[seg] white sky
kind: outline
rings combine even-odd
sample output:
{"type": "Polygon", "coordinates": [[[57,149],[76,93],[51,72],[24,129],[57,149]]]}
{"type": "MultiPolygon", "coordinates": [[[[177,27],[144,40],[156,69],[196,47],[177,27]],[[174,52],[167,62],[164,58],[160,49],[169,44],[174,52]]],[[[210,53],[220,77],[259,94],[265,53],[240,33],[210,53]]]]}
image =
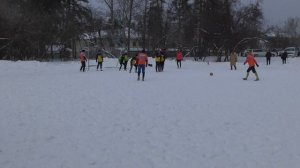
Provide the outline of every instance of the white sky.
{"type": "MultiPolygon", "coordinates": [[[[282,23],[290,17],[300,17],[300,0],[263,0],[263,9],[265,20],[267,24],[280,24],[282,23]]],[[[241,0],[244,2],[256,2],[256,0],[241,0]]]]}

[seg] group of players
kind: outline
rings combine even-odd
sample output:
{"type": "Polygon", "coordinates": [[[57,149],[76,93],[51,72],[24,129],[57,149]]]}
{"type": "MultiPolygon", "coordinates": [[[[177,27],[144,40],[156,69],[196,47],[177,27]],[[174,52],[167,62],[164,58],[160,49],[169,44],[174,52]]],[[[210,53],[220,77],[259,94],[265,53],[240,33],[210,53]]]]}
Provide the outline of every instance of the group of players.
{"type": "MultiPolygon", "coordinates": [[[[142,50],[129,60],[128,55],[127,53],[123,53],[119,58],[119,65],[120,63],[119,72],[122,68],[123,67],[125,71],[127,68],[128,60],[130,63],[130,68],[129,72],[131,73],[133,66],[135,69],[135,71],[138,75],[137,81],[141,79],[143,82],[145,79],[145,70],[148,65],[152,67],[152,64],[148,64],[148,56],[145,51],[146,50],[142,50]]],[[[156,53],[155,56],[155,61],[156,65],[155,66],[156,72],[162,72],[164,69],[164,65],[166,58],[165,54],[165,50],[162,49],[162,50],[156,53]]],[[[102,67],[103,63],[103,55],[100,49],[96,55],[97,69],[98,70],[103,71],[102,67]]],[[[85,71],[86,63],[87,59],[85,55],[85,50],[80,51],[80,58],[81,66],[80,71],[84,72],[85,71]]],[[[182,50],[178,50],[176,54],[177,67],[181,69],[181,62],[183,59],[183,55],[181,51],[182,50]]]]}

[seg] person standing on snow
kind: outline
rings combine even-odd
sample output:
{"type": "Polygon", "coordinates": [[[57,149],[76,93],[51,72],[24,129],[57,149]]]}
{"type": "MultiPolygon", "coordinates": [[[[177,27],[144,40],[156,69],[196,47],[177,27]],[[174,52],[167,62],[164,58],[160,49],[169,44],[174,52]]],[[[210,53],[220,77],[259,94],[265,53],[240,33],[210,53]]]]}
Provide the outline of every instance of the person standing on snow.
{"type": "Polygon", "coordinates": [[[100,69],[102,72],[102,70],[103,56],[101,50],[99,50],[96,56],[96,62],[98,63],[97,66],[97,72],[98,70],[100,65],[100,69]]]}
{"type": "Polygon", "coordinates": [[[180,49],[179,49],[176,54],[176,60],[178,69],[179,68],[181,68],[181,62],[183,59],[183,55],[180,49]]]}
{"type": "Polygon", "coordinates": [[[138,54],[137,58],[138,72],[138,79],[136,80],[140,80],[140,74],[142,71],[142,81],[144,81],[145,73],[145,67],[149,66],[148,65],[148,57],[146,53],[145,54],[145,50],[143,50],[139,53],[138,54]]]}
{"type": "Polygon", "coordinates": [[[247,80],[248,76],[249,76],[249,72],[251,71],[255,74],[256,78],[255,82],[256,81],[260,80],[259,79],[258,75],[255,69],[255,64],[258,68],[259,66],[257,63],[257,62],[254,57],[252,52],[249,52],[247,56],[245,63],[244,61],[244,66],[247,62],[249,66],[249,68],[247,70],[247,74],[245,78],[243,78],[243,80],[247,80]]]}
{"type": "Polygon", "coordinates": [[[266,64],[269,65],[270,65],[271,59],[272,54],[271,54],[270,50],[268,50],[265,56],[266,56],[266,64]]]}
{"type": "Polygon", "coordinates": [[[85,50],[82,50],[80,53],[80,58],[81,66],[80,71],[84,71],[83,72],[85,71],[86,63],[87,59],[85,55],[85,50]]]}
{"type": "Polygon", "coordinates": [[[164,68],[166,57],[166,48],[161,48],[160,51],[160,62],[161,68],[160,66],[161,69],[161,73],[164,69],[164,68]]]}
{"type": "Polygon", "coordinates": [[[284,64],[286,64],[286,60],[288,56],[287,50],[286,52],[285,50],[281,57],[283,65],[284,64]]]}
{"type": "Polygon", "coordinates": [[[160,71],[161,73],[164,69],[165,60],[165,56],[164,52],[161,51],[159,55],[160,59],[160,71]]]}
{"type": "Polygon", "coordinates": [[[230,59],[230,66],[232,71],[233,69],[234,66],[235,70],[238,69],[236,67],[237,57],[237,53],[234,51],[233,51],[230,56],[229,61],[230,59]]]}
{"type": "Polygon", "coordinates": [[[156,62],[155,66],[156,72],[160,72],[161,68],[161,64],[160,66],[161,63],[160,60],[160,56],[158,52],[156,52],[155,57],[155,64],[156,62]]]}

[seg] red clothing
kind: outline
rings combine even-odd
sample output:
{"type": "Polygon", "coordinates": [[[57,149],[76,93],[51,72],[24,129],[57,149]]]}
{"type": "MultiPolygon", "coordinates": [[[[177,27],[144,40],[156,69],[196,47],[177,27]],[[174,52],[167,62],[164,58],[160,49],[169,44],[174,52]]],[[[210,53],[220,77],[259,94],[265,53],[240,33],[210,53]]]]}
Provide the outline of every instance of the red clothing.
{"type": "Polygon", "coordinates": [[[83,62],[87,60],[85,55],[82,51],[80,54],[80,61],[83,62]]]}
{"type": "Polygon", "coordinates": [[[253,55],[254,54],[248,54],[248,55],[245,62],[244,63],[244,64],[248,63],[249,67],[253,67],[253,66],[257,65],[257,63],[253,55]]]}
{"type": "Polygon", "coordinates": [[[140,65],[147,65],[148,63],[148,59],[147,54],[143,53],[139,53],[137,57],[137,64],[140,65]]]}
{"type": "Polygon", "coordinates": [[[180,61],[183,60],[183,56],[182,52],[178,51],[176,54],[176,60],[180,61]]]}

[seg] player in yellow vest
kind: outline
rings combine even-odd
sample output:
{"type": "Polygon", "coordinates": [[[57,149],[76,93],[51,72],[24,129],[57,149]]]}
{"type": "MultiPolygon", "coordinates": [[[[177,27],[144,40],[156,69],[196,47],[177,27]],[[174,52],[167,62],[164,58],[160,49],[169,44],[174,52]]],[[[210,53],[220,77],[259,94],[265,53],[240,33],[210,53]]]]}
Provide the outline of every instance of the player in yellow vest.
{"type": "Polygon", "coordinates": [[[160,56],[159,53],[156,53],[155,55],[155,59],[156,65],[155,66],[156,72],[160,72],[161,66],[160,56]]]}
{"type": "Polygon", "coordinates": [[[101,51],[99,50],[96,56],[96,62],[98,63],[97,68],[97,72],[98,70],[100,65],[100,69],[102,72],[102,70],[103,56],[101,51]]]}

